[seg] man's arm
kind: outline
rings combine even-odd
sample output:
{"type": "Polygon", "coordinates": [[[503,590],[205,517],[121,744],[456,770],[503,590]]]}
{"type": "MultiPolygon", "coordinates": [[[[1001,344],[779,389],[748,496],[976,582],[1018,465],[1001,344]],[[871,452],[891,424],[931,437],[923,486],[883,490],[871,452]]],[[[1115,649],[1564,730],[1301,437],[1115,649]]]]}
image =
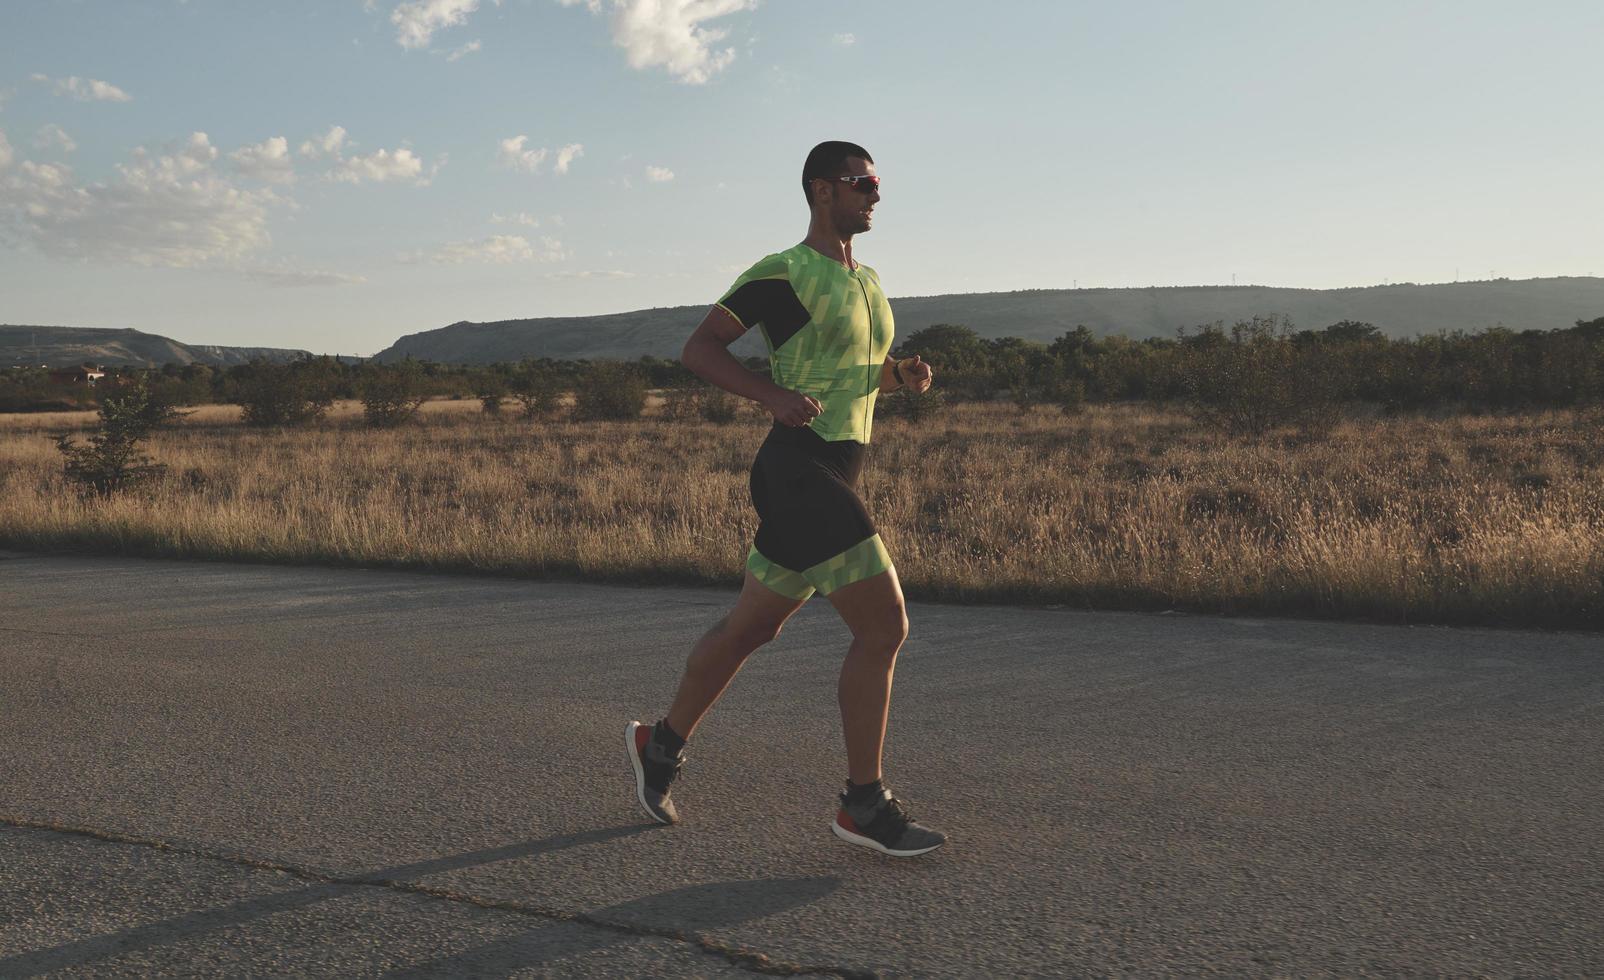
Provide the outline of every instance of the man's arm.
{"type": "Polygon", "coordinates": [[[769,398],[785,391],[767,378],[747,368],[726,348],[744,334],[746,328],[722,307],[714,305],[684,345],[680,357],[681,363],[699,377],[720,388],[751,400],[766,404],[769,398]]]}
{"type": "Polygon", "coordinates": [[[882,366],[880,391],[883,393],[902,388],[921,394],[929,390],[934,372],[928,363],[922,361],[920,355],[915,355],[897,360],[889,358],[882,366]]]}
{"type": "Polygon", "coordinates": [[[904,386],[902,382],[897,380],[895,367],[898,361],[888,356],[882,366],[879,394],[887,394],[904,386]]]}
{"type": "MultiPolygon", "coordinates": [[[[727,391],[758,402],[772,414],[776,423],[789,426],[805,426],[822,412],[822,406],[814,397],[785,389],[763,376],[747,369],[726,348],[747,329],[735,312],[722,301],[712,308],[682,349],[681,363],[701,378],[727,391]]],[[[748,315],[752,323],[764,322],[755,315],[748,315]]]]}

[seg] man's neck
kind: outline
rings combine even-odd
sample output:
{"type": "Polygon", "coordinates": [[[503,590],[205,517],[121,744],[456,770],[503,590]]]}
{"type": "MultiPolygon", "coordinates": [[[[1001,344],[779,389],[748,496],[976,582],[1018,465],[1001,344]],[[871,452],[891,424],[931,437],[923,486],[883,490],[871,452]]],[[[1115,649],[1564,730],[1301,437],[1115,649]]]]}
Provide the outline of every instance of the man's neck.
{"type": "Polygon", "coordinates": [[[803,243],[824,255],[844,265],[850,269],[855,268],[855,263],[852,257],[852,235],[843,236],[828,222],[815,218],[811,223],[803,243]]]}

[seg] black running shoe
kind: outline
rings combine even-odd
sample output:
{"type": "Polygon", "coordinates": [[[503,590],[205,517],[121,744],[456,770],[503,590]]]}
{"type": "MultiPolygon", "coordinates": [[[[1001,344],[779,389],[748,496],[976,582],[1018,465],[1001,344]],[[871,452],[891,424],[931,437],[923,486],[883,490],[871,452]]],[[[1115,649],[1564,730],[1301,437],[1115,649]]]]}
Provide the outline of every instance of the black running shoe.
{"type": "Polygon", "coordinates": [[[669,787],[684,765],[685,759],[683,749],[677,756],[669,756],[664,748],[652,739],[653,726],[631,721],[626,728],[626,743],[637,785],[637,797],[642,806],[653,819],[665,824],[675,824],[680,821],[675,804],[669,797],[669,787]]]}
{"type": "Polygon", "coordinates": [[[863,804],[848,804],[846,792],[840,795],[841,806],[832,827],[833,832],[843,840],[896,857],[910,857],[926,853],[946,843],[946,835],[923,826],[913,821],[899,800],[895,799],[889,791],[883,789],[880,795],[863,804]]]}

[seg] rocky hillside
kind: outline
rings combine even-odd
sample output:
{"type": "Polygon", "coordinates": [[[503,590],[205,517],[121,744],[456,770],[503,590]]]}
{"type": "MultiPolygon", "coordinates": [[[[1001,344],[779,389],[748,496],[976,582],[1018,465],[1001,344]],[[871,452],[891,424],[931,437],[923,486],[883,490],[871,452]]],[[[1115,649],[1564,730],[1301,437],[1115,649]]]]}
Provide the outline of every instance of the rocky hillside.
{"type": "MultiPolygon", "coordinates": [[[[1479,281],[1447,284],[1408,284],[1324,290],[1247,286],[1217,286],[1023,291],[892,298],[898,338],[938,322],[966,325],[984,337],[1011,336],[1047,342],[1082,323],[1098,335],[1123,334],[1130,337],[1173,336],[1178,328],[1223,321],[1227,324],[1259,314],[1287,315],[1297,328],[1320,328],[1345,319],[1373,323],[1389,336],[1401,338],[1445,330],[1475,330],[1500,324],[1515,330],[1563,328],[1604,315],[1604,277],[1565,277],[1544,279],[1479,281]]],[[[708,307],[684,306],[598,316],[521,319],[486,323],[461,322],[404,337],[375,357],[382,361],[406,357],[450,363],[489,363],[529,357],[635,359],[645,354],[674,359],[708,307]]],[[[730,348],[739,357],[764,355],[762,338],[751,331],[730,348]]]]}
{"type": "Polygon", "coordinates": [[[162,336],[129,329],[112,329],[17,325],[0,325],[0,366],[45,365],[52,367],[65,367],[87,362],[108,366],[128,365],[154,367],[169,363],[186,364],[196,363],[221,367],[244,363],[256,356],[279,361],[305,355],[304,351],[274,348],[236,347],[185,344],[162,336]]]}

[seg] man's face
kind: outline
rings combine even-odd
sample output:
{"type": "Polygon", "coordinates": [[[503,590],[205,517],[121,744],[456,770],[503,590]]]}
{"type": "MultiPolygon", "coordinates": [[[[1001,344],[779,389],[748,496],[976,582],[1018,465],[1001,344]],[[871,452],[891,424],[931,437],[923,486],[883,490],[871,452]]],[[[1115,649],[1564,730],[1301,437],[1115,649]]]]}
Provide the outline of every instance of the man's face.
{"type": "MultiPolygon", "coordinates": [[[[863,190],[857,190],[849,183],[833,179],[825,182],[828,189],[821,192],[820,201],[824,203],[837,231],[844,235],[853,235],[870,230],[872,223],[872,212],[880,197],[878,190],[869,190],[866,184],[857,185],[863,190]]],[[[858,157],[848,157],[844,169],[844,175],[875,175],[874,165],[858,157]]]]}

